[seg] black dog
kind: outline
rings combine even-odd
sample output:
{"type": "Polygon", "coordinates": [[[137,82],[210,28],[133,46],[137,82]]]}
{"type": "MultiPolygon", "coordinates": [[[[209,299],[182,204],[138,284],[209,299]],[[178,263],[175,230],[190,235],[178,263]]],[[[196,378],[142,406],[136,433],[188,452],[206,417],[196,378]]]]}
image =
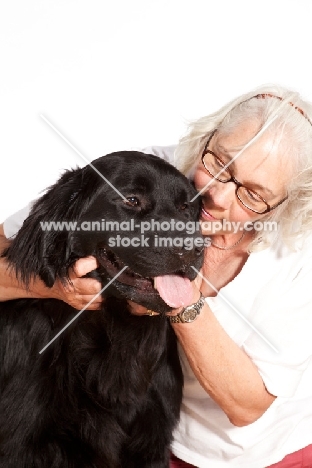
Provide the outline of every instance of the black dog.
{"type": "Polygon", "coordinates": [[[99,158],[91,166],[66,172],[34,205],[30,215],[4,255],[18,278],[29,284],[34,275],[39,275],[46,285],[51,287],[57,278],[67,282],[69,269],[77,259],[90,255],[97,257],[100,267],[92,274],[105,286],[126,266],[125,270],[103,291],[104,301],[101,311],[85,311],[53,342],[44,351],[39,353],[78,312],[62,301],[29,299],[7,301],[0,304],[0,468],[164,468],[169,466],[169,450],[173,430],[178,420],[182,394],[183,379],[178,355],[175,335],[165,313],[171,309],[154,287],[153,277],[168,288],[163,297],[182,294],[183,287],[187,289],[187,279],[192,280],[197,276],[192,266],[199,270],[203,257],[203,247],[190,247],[189,242],[202,237],[198,230],[191,235],[175,228],[173,221],[186,223],[197,219],[200,211],[200,198],[190,203],[196,192],[186,178],[170,165],[157,157],[136,152],[119,152],[99,158]],[[142,234],[142,222],[167,222],[166,238],[182,238],[182,243],[165,248],[158,245],[165,232],[159,228],[142,234]],[[128,311],[128,298],[160,313],[156,316],[135,316],[128,311]],[[94,220],[99,222],[118,221],[114,231],[86,230],[94,220]],[[78,222],[74,230],[47,229],[40,222],[78,222]],[[100,172],[120,193],[103,180],[100,172]]]}

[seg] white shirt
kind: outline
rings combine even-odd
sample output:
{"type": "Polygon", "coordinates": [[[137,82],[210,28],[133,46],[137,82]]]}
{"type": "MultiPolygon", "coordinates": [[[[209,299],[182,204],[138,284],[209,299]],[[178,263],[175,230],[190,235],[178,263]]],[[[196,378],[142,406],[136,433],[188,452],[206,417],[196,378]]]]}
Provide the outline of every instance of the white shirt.
{"type": "Polygon", "coordinates": [[[297,253],[282,252],[279,256],[277,245],[263,251],[251,254],[238,276],[221,290],[217,297],[206,299],[218,321],[229,335],[251,358],[256,365],[269,392],[278,397],[258,421],[245,427],[237,427],[231,424],[223,412],[206,393],[198,383],[183,356],[185,382],[183,403],[180,423],[176,432],[172,450],[179,457],[201,468],[237,467],[263,468],[280,460],[286,455],[312,443],[312,287],[312,245],[297,253]],[[241,318],[240,313],[244,316],[260,334],[241,318]],[[226,300],[235,307],[229,306],[226,300]]]}
{"type": "MultiPolygon", "coordinates": [[[[200,468],[263,468],[279,461],[285,456],[312,443],[312,236],[310,241],[295,252],[291,252],[277,243],[265,250],[251,254],[241,271],[234,280],[221,289],[216,297],[206,299],[217,320],[228,334],[250,357],[257,367],[269,392],[277,397],[267,411],[254,423],[244,427],[237,427],[231,424],[225,414],[201,387],[189,366],[181,348],[180,350],[185,380],[180,422],[175,432],[172,450],[180,458],[200,468]]],[[[4,230],[7,237],[13,236],[27,214],[25,210],[5,221],[4,230]]],[[[158,155],[172,162],[174,147],[151,147],[144,150],[158,155]]]]}

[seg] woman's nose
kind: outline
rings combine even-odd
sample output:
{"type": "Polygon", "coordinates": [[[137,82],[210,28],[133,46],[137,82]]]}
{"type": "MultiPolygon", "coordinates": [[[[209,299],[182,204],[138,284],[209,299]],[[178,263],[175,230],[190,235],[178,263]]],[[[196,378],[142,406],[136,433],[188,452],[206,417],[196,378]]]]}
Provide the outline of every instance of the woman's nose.
{"type": "Polygon", "coordinates": [[[210,197],[214,204],[216,206],[223,209],[227,209],[232,203],[234,199],[235,201],[236,196],[235,191],[236,193],[236,185],[232,182],[223,183],[216,180],[209,192],[210,197]]]}

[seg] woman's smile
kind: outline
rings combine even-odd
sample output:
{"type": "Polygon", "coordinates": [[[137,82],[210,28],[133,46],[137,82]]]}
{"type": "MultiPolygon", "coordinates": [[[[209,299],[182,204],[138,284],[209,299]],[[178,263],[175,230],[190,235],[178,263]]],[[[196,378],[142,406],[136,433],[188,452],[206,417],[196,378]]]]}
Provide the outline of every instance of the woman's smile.
{"type": "Polygon", "coordinates": [[[202,207],[201,214],[201,218],[206,220],[213,221],[213,220],[217,220],[218,218],[215,217],[210,214],[211,213],[207,211],[204,207],[203,205],[202,207]]]}

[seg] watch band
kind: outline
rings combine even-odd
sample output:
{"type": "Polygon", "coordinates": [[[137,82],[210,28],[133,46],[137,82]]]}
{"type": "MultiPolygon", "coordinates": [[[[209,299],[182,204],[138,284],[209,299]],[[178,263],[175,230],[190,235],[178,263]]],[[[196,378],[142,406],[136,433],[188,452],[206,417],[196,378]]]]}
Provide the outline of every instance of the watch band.
{"type": "Polygon", "coordinates": [[[205,299],[201,292],[200,297],[198,301],[195,303],[185,308],[178,314],[174,316],[168,316],[170,323],[190,323],[194,321],[200,313],[201,310],[205,302],[205,299]]]}

